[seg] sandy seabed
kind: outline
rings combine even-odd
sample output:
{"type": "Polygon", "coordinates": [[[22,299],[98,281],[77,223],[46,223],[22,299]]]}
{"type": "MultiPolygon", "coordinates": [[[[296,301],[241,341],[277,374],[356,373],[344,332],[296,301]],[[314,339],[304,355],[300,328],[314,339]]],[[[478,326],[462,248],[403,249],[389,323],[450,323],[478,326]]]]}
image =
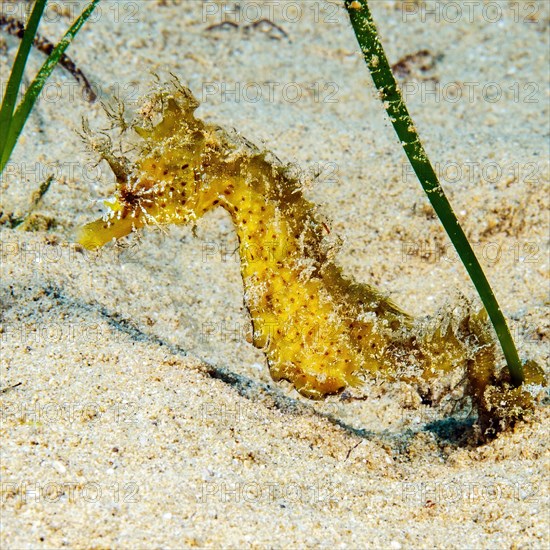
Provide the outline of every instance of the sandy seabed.
{"type": "MultiPolygon", "coordinates": [[[[86,150],[75,132],[85,115],[95,129],[109,125],[99,101],[89,105],[67,71],[57,69],[30,119],[1,182],[1,369],[1,548],[472,548],[549,548],[548,407],[541,403],[531,420],[481,446],[468,446],[460,434],[472,428],[464,412],[422,404],[416,394],[402,385],[373,383],[367,400],[311,402],[270,379],[263,354],[246,341],[250,325],[243,303],[235,234],[222,210],[207,216],[197,227],[145,232],[122,248],[108,247],[98,255],[84,254],[73,244],[75,228],[97,216],[98,200],[112,194],[115,178],[86,150]],[[10,228],[5,214],[23,215],[40,183],[52,173],[55,181],[23,230],[10,228]]],[[[132,1],[102,2],[95,21],[86,25],[68,52],[106,102],[116,93],[132,110],[136,99],[150,90],[152,73],[177,75],[202,102],[198,115],[239,132],[304,170],[304,178],[321,171],[307,193],[331,220],[331,231],[343,239],[338,259],[348,273],[383,290],[413,315],[430,315],[461,293],[473,297],[474,291],[410,170],[375,92],[340,2],[241,2],[240,12],[228,13],[234,3],[166,0],[132,1]],[[281,28],[253,23],[268,17],[281,28]],[[210,29],[225,20],[239,23],[210,29]]],[[[444,2],[373,1],[370,6],[391,63],[402,59],[401,81],[412,116],[509,320],[521,354],[548,366],[548,98],[549,4],[545,2],[473,2],[457,11],[444,2]]],[[[81,4],[54,1],[40,32],[57,41],[81,4]]],[[[18,45],[16,38],[0,35],[0,81],[5,82],[18,45]]],[[[31,70],[38,68],[42,54],[32,53],[31,70]]],[[[22,10],[20,3],[2,2],[1,8],[22,10]]]]}

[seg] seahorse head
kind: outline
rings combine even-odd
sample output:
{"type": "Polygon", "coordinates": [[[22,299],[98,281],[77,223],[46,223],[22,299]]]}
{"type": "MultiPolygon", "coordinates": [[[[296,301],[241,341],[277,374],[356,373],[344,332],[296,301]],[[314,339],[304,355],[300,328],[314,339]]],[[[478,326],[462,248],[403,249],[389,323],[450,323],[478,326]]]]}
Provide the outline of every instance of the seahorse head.
{"type": "Polygon", "coordinates": [[[109,163],[117,179],[117,185],[113,196],[103,201],[105,212],[103,217],[82,227],[78,232],[77,241],[87,249],[97,249],[113,239],[118,239],[147,225],[182,224],[192,223],[217,204],[216,176],[211,166],[220,148],[220,139],[216,127],[205,124],[193,116],[198,103],[189,90],[178,83],[163,87],[144,105],[140,118],[132,126],[140,137],[139,152],[135,160],[117,157],[105,143],[92,146],[109,163]]]}

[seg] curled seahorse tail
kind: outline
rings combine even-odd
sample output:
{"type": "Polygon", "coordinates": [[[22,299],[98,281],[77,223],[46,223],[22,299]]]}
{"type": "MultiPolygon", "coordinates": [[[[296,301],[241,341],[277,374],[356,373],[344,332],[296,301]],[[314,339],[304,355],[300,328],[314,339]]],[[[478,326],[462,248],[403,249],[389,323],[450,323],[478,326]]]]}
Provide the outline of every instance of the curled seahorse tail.
{"type": "Polygon", "coordinates": [[[492,435],[507,428],[518,420],[524,418],[533,411],[536,396],[541,394],[540,389],[548,384],[543,369],[534,361],[527,361],[524,365],[525,380],[521,386],[515,388],[511,382],[508,368],[498,368],[497,346],[484,307],[477,313],[470,316],[468,325],[477,342],[477,348],[473,357],[467,361],[467,386],[466,390],[477,410],[482,436],[492,435]]]}

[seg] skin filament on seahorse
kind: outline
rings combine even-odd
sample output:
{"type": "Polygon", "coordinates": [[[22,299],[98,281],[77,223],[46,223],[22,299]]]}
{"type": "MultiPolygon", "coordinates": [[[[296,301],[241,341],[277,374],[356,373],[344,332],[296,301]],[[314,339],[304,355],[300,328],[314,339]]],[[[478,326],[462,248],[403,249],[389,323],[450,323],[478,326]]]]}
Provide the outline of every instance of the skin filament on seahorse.
{"type": "Polygon", "coordinates": [[[142,147],[134,162],[115,155],[106,145],[92,145],[111,166],[118,180],[114,199],[104,201],[108,211],[104,217],[81,228],[77,239],[86,248],[95,249],[147,226],[164,226],[168,224],[192,224],[212,209],[220,207],[227,211],[237,232],[245,303],[252,321],[254,346],[264,350],[273,380],[287,379],[302,394],[310,398],[320,398],[360,384],[370,374],[408,381],[428,381],[436,375],[461,367],[465,369],[472,398],[481,411],[495,410],[495,405],[488,401],[489,390],[498,392],[494,399],[507,398],[509,407],[524,407],[524,393],[501,382],[495,387],[495,342],[487,324],[485,311],[470,312],[460,319],[445,318],[430,331],[373,288],[346,277],[334,261],[327,240],[326,225],[313,204],[304,197],[300,182],[288,168],[267,151],[258,149],[237,134],[194,118],[198,103],[189,90],[176,82],[159,89],[151,104],[158,104],[161,120],[155,124],[143,119],[133,126],[142,139],[142,147]]]}

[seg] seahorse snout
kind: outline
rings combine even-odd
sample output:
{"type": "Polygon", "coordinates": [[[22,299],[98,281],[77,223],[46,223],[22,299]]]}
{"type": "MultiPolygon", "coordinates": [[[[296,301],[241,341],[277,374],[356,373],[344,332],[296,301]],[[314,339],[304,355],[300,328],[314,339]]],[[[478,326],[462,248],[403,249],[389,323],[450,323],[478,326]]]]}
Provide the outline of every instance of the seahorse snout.
{"type": "Polygon", "coordinates": [[[113,239],[118,239],[127,235],[132,231],[140,226],[136,219],[128,215],[128,209],[116,198],[111,198],[103,201],[106,211],[102,218],[98,219],[79,228],[76,235],[76,241],[85,248],[91,250],[95,250],[103,246],[113,239]]]}

